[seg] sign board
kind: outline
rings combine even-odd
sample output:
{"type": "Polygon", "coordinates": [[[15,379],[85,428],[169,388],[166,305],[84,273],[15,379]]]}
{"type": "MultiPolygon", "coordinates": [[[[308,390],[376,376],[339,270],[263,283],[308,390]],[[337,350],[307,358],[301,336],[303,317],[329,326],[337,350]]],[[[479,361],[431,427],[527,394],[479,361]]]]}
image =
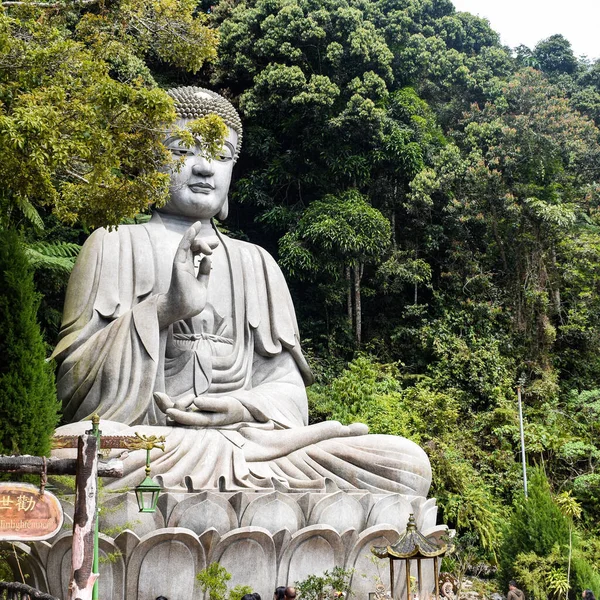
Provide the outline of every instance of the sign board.
{"type": "Polygon", "coordinates": [[[54,536],[60,531],[63,521],[63,511],[59,501],[53,494],[47,491],[41,494],[39,488],[30,484],[8,482],[4,483],[0,482],[0,541],[36,541],[45,540],[54,536]]]}

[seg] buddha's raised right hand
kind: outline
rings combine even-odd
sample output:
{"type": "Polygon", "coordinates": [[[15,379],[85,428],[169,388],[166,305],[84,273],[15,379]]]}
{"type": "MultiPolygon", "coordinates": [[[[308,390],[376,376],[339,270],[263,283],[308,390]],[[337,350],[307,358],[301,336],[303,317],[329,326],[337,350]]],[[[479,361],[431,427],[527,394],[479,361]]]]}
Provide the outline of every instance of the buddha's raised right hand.
{"type": "Polygon", "coordinates": [[[177,321],[197,315],[204,309],[207,299],[207,291],[211,267],[211,260],[210,256],[219,243],[216,239],[208,241],[198,236],[202,225],[198,220],[184,234],[180,242],[174,257],[170,285],[167,292],[158,296],[157,310],[159,325],[162,329],[177,321]],[[197,275],[195,274],[194,257],[200,254],[204,255],[200,261],[197,275]]]}

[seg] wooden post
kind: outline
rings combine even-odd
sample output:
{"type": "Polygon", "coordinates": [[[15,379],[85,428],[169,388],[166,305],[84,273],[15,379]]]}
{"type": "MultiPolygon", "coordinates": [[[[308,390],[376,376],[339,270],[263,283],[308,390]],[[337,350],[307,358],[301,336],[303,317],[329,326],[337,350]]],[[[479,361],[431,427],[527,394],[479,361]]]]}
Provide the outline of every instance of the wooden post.
{"type": "Polygon", "coordinates": [[[98,459],[98,445],[97,438],[92,435],[79,436],[78,445],[76,491],[73,526],[72,563],[71,576],[68,593],[68,600],[91,600],[94,583],[98,577],[98,573],[93,573],[92,569],[94,550],[94,532],[97,510],[97,481],[98,459]]]}

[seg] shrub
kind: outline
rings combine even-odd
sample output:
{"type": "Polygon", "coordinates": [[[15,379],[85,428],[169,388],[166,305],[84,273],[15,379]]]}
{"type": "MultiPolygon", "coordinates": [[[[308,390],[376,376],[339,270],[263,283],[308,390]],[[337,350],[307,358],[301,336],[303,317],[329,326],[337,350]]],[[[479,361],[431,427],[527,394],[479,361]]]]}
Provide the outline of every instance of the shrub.
{"type": "Polygon", "coordinates": [[[51,436],[57,423],[59,406],[56,396],[52,366],[45,361],[46,351],[36,316],[39,300],[34,288],[33,275],[17,233],[11,230],[0,230],[0,354],[2,358],[0,365],[0,454],[21,454],[44,455],[49,453],[51,436]]]}

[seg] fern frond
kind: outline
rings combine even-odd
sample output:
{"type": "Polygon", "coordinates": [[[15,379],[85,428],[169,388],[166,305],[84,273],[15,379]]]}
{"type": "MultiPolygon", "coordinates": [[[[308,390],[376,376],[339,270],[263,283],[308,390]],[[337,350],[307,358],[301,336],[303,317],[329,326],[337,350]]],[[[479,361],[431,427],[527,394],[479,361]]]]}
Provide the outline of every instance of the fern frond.
{"type": "Polygon", "coordinates": [[[18,208],[29,221],[36,227],[41,230],[45,229],[43,221],[36,208],[31,203],[27,198],[20,196],[14,196],[13,199],[14,202],[18,208]]]}
{"type": "Polygon", "coordinates": [[[55,242],[49,242],[40,241],[31,243],[28,247],[47,257],[64,258],[70,258],[74,259],[78,256],[81,246],[75,243],[59,241],[55,242]]]}
{"type": "Polygon", "coordinates": [[[75,263],[75,260],[80,249],[79,245],[73,243],[63,242],[56,242],[52,243],[46,242],[35,242],[25,247],[26,254],[31,265],[36,269],[47,269],[67,274],[70,273],[75,263]]]}

